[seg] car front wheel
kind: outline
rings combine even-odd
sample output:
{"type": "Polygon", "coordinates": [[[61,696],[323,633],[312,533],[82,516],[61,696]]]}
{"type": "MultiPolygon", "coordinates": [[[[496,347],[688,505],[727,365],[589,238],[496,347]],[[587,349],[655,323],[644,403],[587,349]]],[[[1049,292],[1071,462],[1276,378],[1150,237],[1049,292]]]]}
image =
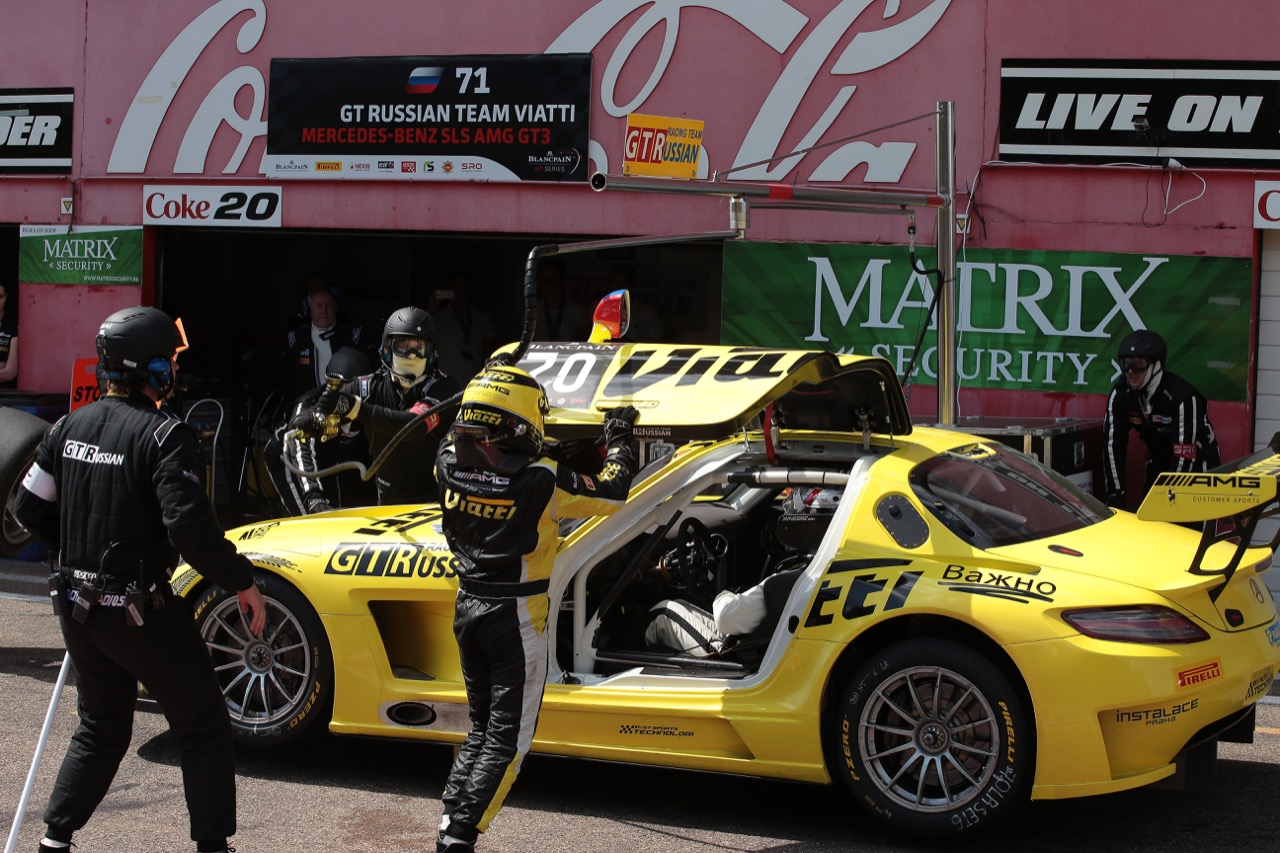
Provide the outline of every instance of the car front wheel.
{"type": "Polygon", "coordinates": [[[902,642],[878,651],[865,660],[842,689],[828,735],[832,769],[870,814],[885,824],[914,835],[932,838],[954,836],[987,826],[1012,811],[1028,797],[1034,766],[1034,723],[1021,693],[999,668],[974,651],[951,641],[918,639],[902,642]]]}
{"type": "Polygon", "coordinates": [[[204,591],[194,606],[197,626],[207,646],[231,719],[237,741],[252,744],[284,744],[325,730],[331,713],[333,693],[333,666],[330,648],[322,625],[313,608],[295,588],[273,575],[260,575],[255,579],[267,604],[267,624],[260,637],[251,636],[245,619],[240,612],[236,595],[213,585],[204,591]]]}

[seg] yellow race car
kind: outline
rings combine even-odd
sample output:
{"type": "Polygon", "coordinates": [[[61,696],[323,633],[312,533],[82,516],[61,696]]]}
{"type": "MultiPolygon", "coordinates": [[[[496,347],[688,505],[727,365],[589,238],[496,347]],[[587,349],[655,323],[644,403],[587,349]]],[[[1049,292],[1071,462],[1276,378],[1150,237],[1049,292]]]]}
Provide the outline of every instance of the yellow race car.
{"type": "MultiPolygon", "coordinates": [[[[1260,574],[1271,564],[1271,549],[1246,542],[1260,514],[1275,506],[1275,449],[1231,474],[1164,477],[1138,516],[1109,509],[1033,459],[1001,444],[948,429],[913,427],[897,377],[884,359],[810,351],[712,346],[570,343],[532,345],[519,363],[545,385],[553,408],[546,425],[559,453],[590,459],[604,409],[626,403],[641,410],[636,430],[648,459],[623,510],[607,518],[565,522],[551,591],[549,679],[533,749],[538,752],[846,786],[861,807],[887,825],[922,836],[962,835],[994,822],[1026,800],[1099,795],[1154,783],[1216,758],[1217,741],[1251,741],[1256,701],[1267,692],[1280,661],[1280,619],[1260,574]],[[707,612],[723,590],[742,590],[785,570],[798,578],[760,629],[718,637],[710,650],[654,642],[651,626],[661,602],[679,601],[707,612]],[[1225,516],[1206,533],[1144,516],[1182,522],[1225,516]]],[[[242,527],[228,534],[255,565],[270,611],[263,638],[250,638],[233,597],[182,566],[173,587],[192,602],[241,741],[266,745],[320,732],[459,743],[470,727],[452,625],[456,572],[435,505],[351,509],[242,527]]]]}

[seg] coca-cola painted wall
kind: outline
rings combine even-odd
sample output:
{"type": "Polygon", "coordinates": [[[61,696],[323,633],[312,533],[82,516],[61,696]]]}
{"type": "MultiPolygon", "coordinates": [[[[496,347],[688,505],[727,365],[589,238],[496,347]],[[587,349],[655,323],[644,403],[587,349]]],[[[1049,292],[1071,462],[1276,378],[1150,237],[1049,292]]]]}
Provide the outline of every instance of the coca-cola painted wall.
{"type": "MultiPolygon", "coordinates": [[[[1252,187],[1259,174],[1245,161],[1234,167],[1166,169],[1153,165],[1034,165],[999,158],[1003,60],[1052,60],[1274,61],[1276,27],[1255,1],[1220,0],[1209,14],[1198,0],[1028,2],[1021,0],[558,0],[554,2],[337,0],[171,0],[120,4],[51,0],[10,6],[0,38],[0,85],[6,88],[71,87],[76,95],[71,175],[0,175],[0,223],[134,225],[144,223],[144,185],[279,186],[279,227],[433,231],[639,234],[722,229],[728,224],[725,200],[593,192],[584,182],[376,181],[334,177],[276,180],[264,172],[272,58],[583,53],[592,55],[588,169],[619,173],[627,113],[682,117],[705,122],[702,176],[764,162],[732,173],[735,179],[932,189],[935,181],[934,105],[956,102],[958,208],[970,216],[962,247],[1253,257],[1252,187]],[[810,153],[769,159],[817,145],[810,153]]],[[[81,343],[109,308],[150,295],[149,267],[141,289],[30,285],[22,287],[23,346],[54,336],[81,343]]],[[[748,234],[752,240],[904,244],[907,238],[902,218],[757,210],[748,234]]],[[[1112,121],[1140,95],[1123,100],[1062,101],[1061,121],[1112,121]]],[[[24,358],[20,384],[52,391],[69,383],[57,362],[24,358]]],[[[1039,113],[1024,104],[1025,122],[1053,121],[1051,101],[1039,113]]],[[[934,243],[932,215],[921,215],[919,240],[934,243]]]]}

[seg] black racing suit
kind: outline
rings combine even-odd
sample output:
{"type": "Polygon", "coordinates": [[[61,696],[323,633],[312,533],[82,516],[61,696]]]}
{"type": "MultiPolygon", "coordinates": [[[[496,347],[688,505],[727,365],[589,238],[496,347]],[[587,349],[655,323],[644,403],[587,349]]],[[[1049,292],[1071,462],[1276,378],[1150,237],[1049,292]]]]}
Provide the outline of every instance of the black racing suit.
{"type": "Polygon", "coordinates": [[[295,421],[302,414],[311,410],[323,388],[318,386],[300,396],[288,411],[288,417],[278,426],[264,448],[264,458],[268,474],[287,515],[296,516],[328,511],[335,507],[361,506],[376,503],[376,492],[372,485],[363,482],[355,471],[342,471],[322,479],[304,476],[293,470],[318,471],[343,462],[357,461],[367,465],[370,460],[366,438],[357,427],[349,425],[329,441],[320,441],[317,437],[295,434],[295,421]]]}
{"type": "MultiPolygon", "coordinates": [[[[296,397],[312,388],[324,385],[323,367],[315,350],[315,345],[312,339],[312,325],[308,319],[287,333],[287,357],[289,362],[291,383],[287,396],[296,397]]],[[[364,351],[360,344],[362,328],[357,325],[339,323],[321,334],[329,342],[332,356],[345,346],[364,351]]]]}
{"type": "Polygon", "coordinates": [[[611,514],[625,503],[635,467],[635,453],[628,438],[609,448],[603,468],[597,476],[582,475],[543,456],[508,477],[478,468],[459,468],[452,443],[441,446],[436,472],[442,489],[443,531],[458,561],[459,586],[453,621],[473,726],[455,761],[442,796],[445,818],[441,831],[462,841],[473,842],[499,810],[532,742],[545,684],[549,642],[545,632],[549,599],[547,594],[558,542],[558,519],[611,514]]]}
{"type": "Polygon", "coordinates": [[[253,583],[253,565],[226,539],[200,482],[201,458],[197,437],[186,424],[139,393],[128,397],[108,396],[68,415],[49,428],[14,503],[15,514],[37,537],[60,549],[60,570],[64,581],[59,620],[78,684],[80,722],[64,759],[44,817],[50,837],[68,839],[88,821],[109,788],[131,739],[137,680],[163,708],[179,750],[192,839],[198,842],[232,836],[236,829],[235,767],[229,716],[207,652],[188,609],[173,600],[166,579],[181,555],[199,572],[229,590],[244,590],[253,583]],[[128,585],[140,579],[143,589],[150,589],[141,627],[127,626],[122,601],[128,585]],[[95,587],[101,591],[100,601],[82,622],[72,616],[73,603],[95,587]]]}
{"type": "Polygon", "coordinates": [[[1126,506],[1125,485],[1129,429],[1136,429],[1147,450],[1143,497],[1150,488],[1159,473],[1205,471],[1220,465],[1220,450],[1207,414],[1206,399],[1189,382],[1165,370],[1152,394],[1133,389],[1123,378],[1112,388],[1104,421],[1105,460],[1104,477],[1108,503],[1113,506],[1126,506]]]}
{"type": "MultiPolygon", "coordinates": [[[[359,377],[342,385],[342,392],[360,397],[361,402],[354,419],[367,437],[370,457],[375,459],[404,425],[438,402],[453,396],[460,391],[455,380],[438,371],[433,372],[421,382],[406,389],[399,384],[388,368],[384,367],[373,374],[359,377]]],[[[434,466],[438,448],[453,423],[456,407],[450,407],[432,415],[397,447],[388,461],[375,474],[379,505],[418,504],[436,501],[437,492],[434,466]]]]}

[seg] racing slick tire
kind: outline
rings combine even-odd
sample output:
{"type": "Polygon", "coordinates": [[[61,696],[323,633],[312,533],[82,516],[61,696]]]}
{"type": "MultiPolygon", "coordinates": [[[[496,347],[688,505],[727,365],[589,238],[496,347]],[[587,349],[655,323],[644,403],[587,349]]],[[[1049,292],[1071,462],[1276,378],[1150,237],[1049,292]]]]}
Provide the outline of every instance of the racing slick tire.
{"type": "Polygon", "coordinates": [[[898,830],[924,838],[954,837],[995,823],[1027,800],[1034,771],[1034,722],[1021,692],[999,668],[971,649],[947,640],[917,639],[898,643],[877,651],[864,660],[840,692],[827,737],[833,775],[841,778],[860,805],[879,821],[898,830]]]}
{"type": "Polygon", "coordinates": [[[3,522],[0,531],[0,557],[12,557],[27,549],[34,536],[16,520],[12,509],[20,484],[34,457],[36,447],[50,424],[46,421],[20,409],[0,406],[0,495],[4,496],[3,522]]]}
{"type": "Polygon", "coordinates": [[[198,629],[206,644],[230,714],[235,740],[250,745],[282,745],[325,731],[333,709],[333,659],[324,629],[313,608],[294,587],[274,575],[260,574],[255,579],[267,603],[267,623],[260,637],[252,637],[239,609],[237,596],[213,584],[204,590],[193,606],[198,629]]]}

